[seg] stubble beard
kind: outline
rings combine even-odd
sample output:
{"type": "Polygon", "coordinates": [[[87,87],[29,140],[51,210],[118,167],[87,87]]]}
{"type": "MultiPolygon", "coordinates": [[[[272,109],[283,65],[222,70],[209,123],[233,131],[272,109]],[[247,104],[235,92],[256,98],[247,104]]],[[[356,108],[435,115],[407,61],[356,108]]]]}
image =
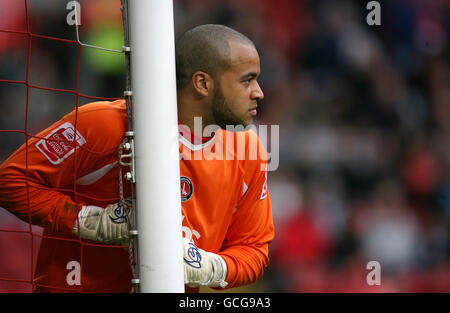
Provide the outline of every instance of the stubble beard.
{"type": "Polygon", "coordinates": [[[239,118],[230,110],[226,100],[219,85],[214,91],[212,107],[213,118],[214,118],[217,125],[223,129],[227,129],[227,125],[232,126],[242,125],[245,127],[249,125],[243,120],[239,118]]]}

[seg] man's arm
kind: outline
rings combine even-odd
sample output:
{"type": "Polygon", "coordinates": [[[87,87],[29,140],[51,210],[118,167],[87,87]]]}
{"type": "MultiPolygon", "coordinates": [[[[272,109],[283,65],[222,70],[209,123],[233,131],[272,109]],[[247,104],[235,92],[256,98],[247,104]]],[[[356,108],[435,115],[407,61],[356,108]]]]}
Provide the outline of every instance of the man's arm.
{"type": "Polygon", "coordinates": [[[227,267],[227,276],[225,280],[228,284],[227,288],[250,284],[255,282],[262,277],[264,268],[268,266],[269,260],[268,246],[274,237],[274,229],[269,191],[267,185],[267,174],[266,170],[267,160],[267,154],[262,144],[254,132],[247,132],[250,140],[257,140],[261,154],[257,160],[246,160],[244,181],[248,187],[243,196],[237,204],[237,208],[234,214],[223,245],[219,255],[225,260],[227,267]]]}
{"type": "Polygon", "coordinates": [[[98,164],[98,160],[107,153],[111,153],[111,147],[118,147],[121,139],[113,134],[123,134],[124,128],[120,115],[113,111],[105,110],[106,107],[114,107],[111,103],[99,103],[98,107],[93,105],[90,110],[79,109],[77,114],[73,112],[40,133],[35,138],[31,138],[0,166],[0,205],[23,220],[46,228],[57,233],[72,234],[75,223],[83,204],[75,202],[74,188],[69,187],[74,184],[77,178],[93,170],[98,164]],[[106,132],[107,136],[101,135],[106,132]]]}
{"type": "MultiPolygon", "coordinates": [[[[73,180],[74,162],[72,157],[57,165],[52,165],[46,157],[35,145],[41,140],[37,138],[31,138],[28,143],[23,145],[0,166],[0,205],[11,212],[24,221],[50,229],[53,232],[71,234],[73,225],[81,205],[74,202],[69,195],[62,193],[62,188],[73,180]]],[[[59,127],[60,122],[54,124],[47,130],[40,133],[38,137],[45,137],[48,131],[59,127]]]]}
{"type": "Polygon", "coordinates": [[[269,262],[268,247],[274,236],[274,229],[271,210],[270,197],[267,190],[267,195],[265,199],[260,200],[261,195],[264,183],[264,179],[259,178],[254,184],[259,187],[251,188],[250,186],[243,200],[238,205],[222,249],[219,254],[225,261],[227,265],[227,276],[225,280],[229,285],[227,287],[236,287],[253,283],[260,279],[269,262]]]}

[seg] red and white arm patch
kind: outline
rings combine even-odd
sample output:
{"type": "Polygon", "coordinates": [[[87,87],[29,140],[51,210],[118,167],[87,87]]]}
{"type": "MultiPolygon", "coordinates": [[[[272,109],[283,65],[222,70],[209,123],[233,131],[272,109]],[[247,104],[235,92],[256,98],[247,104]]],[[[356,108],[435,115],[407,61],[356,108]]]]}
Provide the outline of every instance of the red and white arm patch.
{"type": "Polygon", "coordinates": [[[70,122],[66,122],[58,127],[45,137],[36,143],[36,148],[48,159],[51,164],[55,165],[59,164],[64,160],[74,153],[75,150],[86,143],[86,141],[82,135],[77,131],[75,133],[75,128],[70,122]]]}

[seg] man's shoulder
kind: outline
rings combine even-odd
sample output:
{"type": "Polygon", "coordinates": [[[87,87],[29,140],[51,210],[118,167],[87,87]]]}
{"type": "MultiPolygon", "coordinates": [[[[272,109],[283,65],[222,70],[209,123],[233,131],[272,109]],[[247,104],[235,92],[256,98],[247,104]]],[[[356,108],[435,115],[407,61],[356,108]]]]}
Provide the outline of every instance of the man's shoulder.
{"type": "Polygon", "coordinates": [[[226,146],[228,151],[234,154],[237,160],[241,161],[245,167],[254,167],[261,163],[267,162],[267,153],[266,148],[262,141],[254,129],[250,128],[242,131],[235,131],[233,132],[225,130],[222,130],[222,135],[225,141],[226,146]]]}
{"type": "Polygon", "coordinates": [[[220,133],[223,137],[228,139],[232,137],[236,140],[242,141],[246,143],[246,144],[253,143],[253,141],[257,144],[260,140],[258,135],[254,129],[252,128],[234,128],[230,130],[220,129],[215,133],[220,133]]]}
{"type": "Polygon", "coordinates": [[[123,98],[115,101],[103,101],[93,102],[82,105],[75,109],[65,117],[65,119],[76,121],[80,126],[94,128],[122,128],[123,124],[127,124],[127,115],[126,104],[123,98]]]}
{"type": "Polygon", "coordinates": [[[48,132],[62,124],[69,123],[80,132],[83,137],[87,139],[89,137],[101,135],[104,141],[112,140],[112,138],[121,137],[126,132],[128,120],[125,101],[121,99],[116,101],[101,101],[88,103],[80,106],[71,112],[44,132],[48,132]]]}
{"type": "Polygon", "coordinates": [[[117,99],[119,100],[111,101],[100,101],[92,102],[82,105],[78,107],[78,113],[93,113],[101,111],[118,111],[120,112],[125,110],[126,112],[126,104],[124,99],[117,99]]]}

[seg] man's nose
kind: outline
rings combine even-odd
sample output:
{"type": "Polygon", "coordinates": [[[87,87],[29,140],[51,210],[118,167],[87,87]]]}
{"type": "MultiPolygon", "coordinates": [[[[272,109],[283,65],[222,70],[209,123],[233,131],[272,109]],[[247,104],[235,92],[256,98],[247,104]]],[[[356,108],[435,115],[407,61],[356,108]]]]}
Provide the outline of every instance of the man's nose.
{"type": "Polygon", "coordinates": [[[264,98],[264,94],[259,84],[256,81],[256,85],[254,90],[253,90],[251,95],[252,99],[256,100],[258,101],[263,99],[264,98]]]}

